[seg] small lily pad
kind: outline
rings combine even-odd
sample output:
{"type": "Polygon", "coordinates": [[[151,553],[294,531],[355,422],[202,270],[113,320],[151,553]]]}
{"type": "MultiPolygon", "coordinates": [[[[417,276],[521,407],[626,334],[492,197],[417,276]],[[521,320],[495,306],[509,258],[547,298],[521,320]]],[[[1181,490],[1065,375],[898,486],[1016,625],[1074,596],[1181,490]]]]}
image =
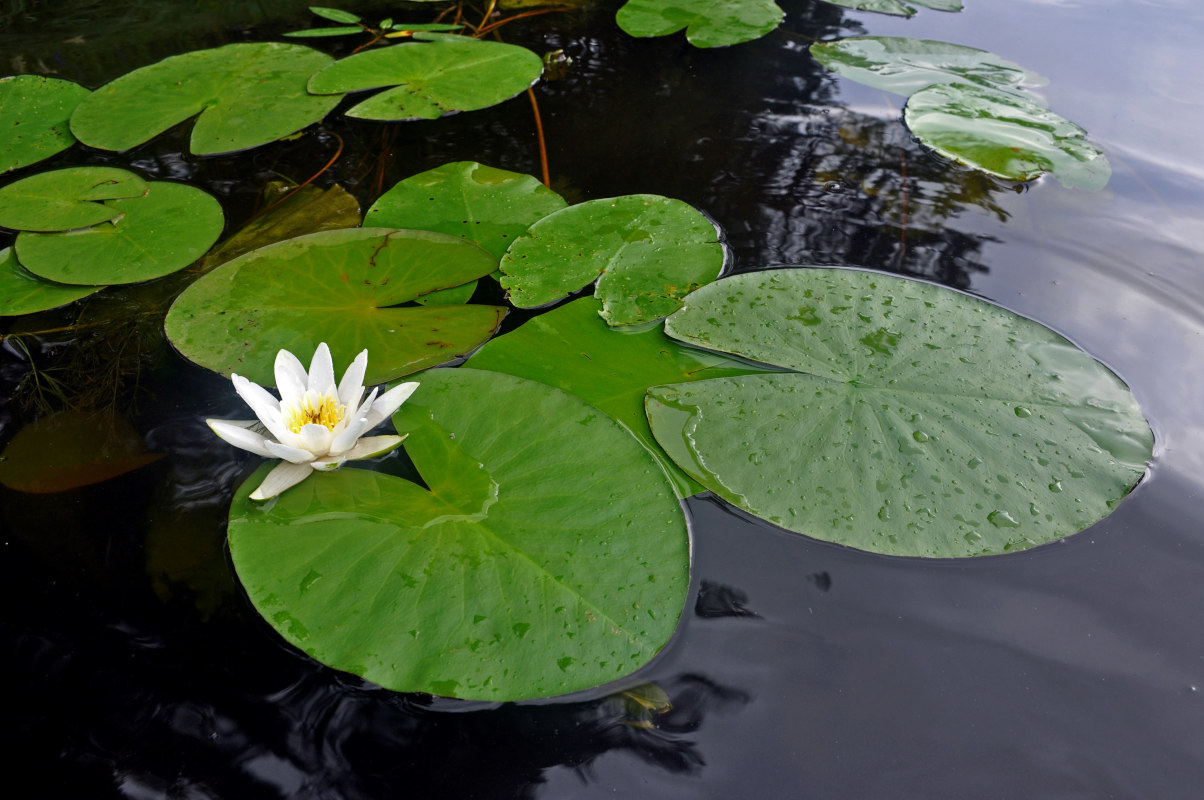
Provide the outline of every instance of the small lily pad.
{"type": "Polygon", "coordinates": [[[733,504],[792,531],[878,553],[945,558],[1014,552],[1068,536],[1105,517],[1143,474],[1152,453],[1152,434],[1128,388],[1107,368],[1046,327],[962,293],[929,284],[863,271],[812,268],[741,274],[698,290],[666,324],[666,333],[685,342],[778,366],[789,371],[650,388],[647,407],[651,428],[664,449],[688,474],[733,504]]]}
{"type": "Polygon", "coordinates": [[[0,251],[0,316],[13,316],[33,313],[63,306],[99,291],[104,286],[87,286],[65,285],[43,280],[23,269],[17,261],[10,248],[5,248],[0,251]]]}
{"type": "Polygon", "coordinates": [[[370,350],[367,384],[380,383],[454,359],[473,350],[493,334],[507,310],[496,306],[464,305],[429,307],[401,306],[427,293],[464,284],[491,272],[496,262],[488,252],[457,238],[433,232],[364,228],[329,231],[298,237],[247,253],[206,274],[181,294],[168,312],[165,327],[172,344],[194,362],[227,375],[235,372],[265,386],[274,384],[273,363],[277,351],[312,352],[317,342],[327,341],[337,363],[349,363],[360,350],[370,350]]]}
{"type": "Polygon", "coordinates": [[[19,75],[0,78],[0,120],[5,121],[0,127],[0,174],[41,161],[72,146],[76,141],[70,132],[68,121],[71,113],[81,100],[89,94],[87,89],[70,81],[36,75],[19,75]]]}
{"type": "Polygon", "coordinates": [[[334,61],[331,57],[303,45],[263,42],[234,44],[176,55],[126,74],[96,90],[77,106],[71,118],[71,131],[84,144],[101,149],[122,151],[143,143],[183,121],[197,117],[190,144],[191,151],[201,156],[248,149],[288,136],[323,118],[341,99],[338,94],[310,95],[304,87],[311,75],[334,61]]]}
{"type": "Polygon", "coordinates": [[[1090,190],[1103,189],[1111,175],[1110,165],[1101,151],[1085,139],[1086,133],[1083,129],[1039,104],[1018,96],[980,86],[959,84],[940,84],[917,92],[911,96],[905,109],[905,121],[911,131],[925,144],[948,158],[1011,181],[1029,181],[1047,171],[1066,186],[1090,190]]]}
{"type": "Polygon", "coordinates": [[[586,403],[545,385],[501,374],[461,368],[429,371],[394,420],[426,487],[388,475],[352,468],[312,476],[266,505],[246,499],[267,466],[240,487],[230,510],[230,553],[239,578],[258,611],[285,639],[329,666],[357,674],[389,689],[494,701],[549,697],[586,689],[629,675],[653,658],[670,638],[682,613],[689,582],[689,541],[684,515],[666,479],[646,451],[618,424],[586,403]]]}
{"type": "Polygon", "coordinates": [[[539,220],[511,245],[501,262],[501,284],[517,307],[528,308],[555,302],[597,280],[595,295],[603,301],[602,317],[611,325],[629,325],[661,319],[679,308],[683,296],[720,275],[725,256],[714,225],[696,209],[681,201],[654,195],[633,195],[591,201],[566,208],[539,220]]]}
{"type": "Polygon", "coordinates": [[[925,7],[937,10],[953,12],[962,10],[963,6],[960,0],[908,0],[904,2],[900,0],[823,0],[830,4],[853,9],[899,16],[912,17],[916,12],[915,6],[925,7]]]}
{"type": "Polygon", "coordinates": [[[58,233],[23,232],[18,235],[15,246],[18,259],[27,270],[43,278],[61,283],[89,285],[135,283],[164,276],[189,265],[201,257],[217,239],[224,225],[223,213],[216,199],[197,188],[169,182],[151,182],[145,196],[110,200],[104,204],[118,215],[114,220],[90,227],[58,233]]]}
{"type": "Polygon", "coordinates": [[[783,19],[784,11],[772,0],[697,0],[684,4],[678,0],[630,0],[617,11],[616,21],[621,29],[630,35],[638,37],[652,37],[669,35],[685,29],[687,39],[692,45],[705,48],[738,44],[759,38],[776,29],[783,19]]]}
{"type": "Polygon", "coordinates": [[[386,87],[395,87],[363,101],[348,111],[347,116],[377,120],[433,119],[452,112],[480,109],[497,104],[529,88],[542,74],[542,59],[534,52],[518,46],[451,35],[420,33],[413,38],[422,40],[359,53],[338,61],[313,75],[308,84],[309,91],[319,96],[386,87]]]}
{"type": "Polygon", "coordinates": [[[77,167],[36,174],[0,188],[0,226],[15,230],[45,232],[63,231],[86,227],[116,219],[123,212],[101,201],[142,197],[148,192],[148,184],[136,174],[113,167],[77,167]]]}

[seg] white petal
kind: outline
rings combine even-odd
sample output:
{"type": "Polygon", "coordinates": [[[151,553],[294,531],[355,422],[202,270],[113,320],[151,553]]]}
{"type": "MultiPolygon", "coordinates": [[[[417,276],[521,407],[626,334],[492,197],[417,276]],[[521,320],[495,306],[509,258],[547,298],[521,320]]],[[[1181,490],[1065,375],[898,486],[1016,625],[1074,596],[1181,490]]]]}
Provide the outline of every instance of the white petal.
{"type": "Polygon", "coordinates": [[[332,357],[326,342],[322,342],[318,345],[312,358],[308,375],[308,389],[323,394],[336,392],[336,385],[332,357]]]}
{"type": "Polygon", "coordinates": [[[419,386],[419,382],[405,382],[391,389],[377,399],[368,412],[369,429],[394,413],[413,393],[419,386]]]}
{"type": "Polygon", "coordinates": [[[340,456],[336,457],[332,456],[328,456],[317,460],[311,463],[311,467],[315,470],[324,472],[333,471],[341,467],[345,462],[347,458],[340,456]]]}
{"type": "Polygon", "coordinates": [[[296,464],[307,464],[315,458],[314,453],[305,449],[271,441],[265,441],[264,445],[270,452],[274,456],[296,464]]]}
{"type": "Polygon", "coordinates": [[[388,435],[366,437],[359,440],[354,447],[341,456],[347,460],[358,460],[383,455],[397,448],[409,434],[400,436],[388,435]]]}
{"type": "Polygon", "coordinates": [[[307,423],[301,427],[298,433],[301,441],[301,447],[308,451],[314,456],[326,456],[329,452],[333,436],[331,431],[323,425],[314,423],[307,423]]]}
{"type": "Polygon", "coordinates": [[[309,476],[313,471],[308,464],[299,465],[284,461],[271,470],[260,485],[249,497],[254,500],[266,500],[276,496],[287,489],[299,483],[309,476]]]}
{"type": "Polygon", "coordinates": [[[206,422],[216,435],[228,443],[261,456],[272,457],[271,453],[265,447],[266,439],[246,428],[257,423],[253,421],[235,421],[211,419],[207,419],[206,422]]]}
{"type": "Polygon", "coordinates": [[[368,429],[366,416],[362,416],[346,424],[346,428],[334,436],[330,444],[328,453],[333,456],[341,455],[353,447],[361,435],[368,429]]]}
{"type": "Polygon", "coordinates": [[[363,395],[364,386],[363,381],[366,370],[368,351],[365,349],[356,357],[346,371],[338,386],[338,394],[340,402],[345,406],[347,415],[354,416],[363,395]]]}
{"type": "Polygon", "coordinates": [[[241,376],[234,374],[232,380],[235,390],[251,408],[261,422],[278,440],[286,430],[280,423],[279,401],[267,390],[241,376]]]}
{"type": "Polygon", "coordinates": [[[291,352],[282,349],[278,353],[275,360],[274,368],[276,384],[283,402],[292,403],[304,392],[307,386],[308,380],[305,370],[301,363],[291,352]]]}

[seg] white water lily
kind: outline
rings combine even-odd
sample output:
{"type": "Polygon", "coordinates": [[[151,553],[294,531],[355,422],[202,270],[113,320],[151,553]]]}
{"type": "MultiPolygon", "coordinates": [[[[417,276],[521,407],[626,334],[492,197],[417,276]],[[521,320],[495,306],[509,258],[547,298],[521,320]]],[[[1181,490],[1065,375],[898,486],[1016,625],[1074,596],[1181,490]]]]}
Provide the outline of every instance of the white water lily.
{"type": "Polygon", "coordinates": [[[308,374],[298,359],[287,350],[279,350],[274,365],[276,383],[281,395],[279,400],[262,387],[237,374],[231,375],[235,389],[259,418],[253,421],[206,419],[212,430],[226,442],[262,456],[283,459],[249,497],[255,500],[268,500],[305,479],[313,470],[328,471],[339,468],[344,462],[381,455],[398,447],[406,436],[391,435],[360,437],[395,412],[419,385],[416,381],[401,384],[379,396],[376,388],[364,399],[364,379],[368,354],[366,349],[355,358],[336,387],[332,359],[327,343],[321,343],[315,351],[308,374]]]}

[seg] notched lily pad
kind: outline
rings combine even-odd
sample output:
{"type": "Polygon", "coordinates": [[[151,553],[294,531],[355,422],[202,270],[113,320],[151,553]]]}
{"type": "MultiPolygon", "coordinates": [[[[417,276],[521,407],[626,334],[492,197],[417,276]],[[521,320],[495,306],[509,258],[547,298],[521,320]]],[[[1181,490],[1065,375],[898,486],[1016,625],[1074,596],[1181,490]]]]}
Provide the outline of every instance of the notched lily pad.
{"type": "Polygon", "coordinates": [[[517,307],[529,308],[555,302],[598,279],[594,294],[603,301],[602,317],[612,326],[650,322],[670,314],[681,306],[681,298],[720,275],[725,256],[714,225],[696,209],[681,201],[654,195],[630,195],[591,201],[563,209],[536,222],[509,247],[501,262],[501,284],[517,307]]]}
{"type": "Polygon", "coordinates": [[[303,45],[264,42],[234,44],[176,55],[126,74],[96,90],[78,105],[71,118],[71,131],[84,144],[101,149],[122,151],[143,143],[181,122],[197,116],[190,143],[191,152],[200,155],[218,154],[251,148],[288,136],[323,118],[341,99],[338,94],[310,95],[305,89],[309,76],[333,62],[333,58],[303,45]]]}
{"type": "Polygon", "coordinates": [[[414,36],[418,41],[359,53],[338,61],[313,75],[308,84],[309,91],[318,95],[349,92],[386,87],[396,87],[375,95],[353,107],[347,112],[347,116],[376,120],[434,119],[448,113],[480,109],[497,104],[529,88],[542,73],[542,59],[532,51],[514,45],[474,39],[464,36],[421,33],[414,36]]]}
{"type": "Polygon", "coordinates": [[[311,353],[317,342],[326,340],[337,363],[349,363],[364,347],[370,351],[367,383],[379,383],[466,355],[493,334],[506,312],[502,307],[475,305],[427,307],[401,306],[424,294],[461,285],[492,272],[496,262],[488,252],[454,237],[431,232],[364,228],[330,231],[298,237],[247,253],[208,273],[183,292],[170,309],[165,326],[169,339],[188,359],[224,374],[238,373],[264,386],[275,383],[272,366],[278,349],[311,353]]]}
{"type": "Polygon", "coordinates": [[[0,249],[0,317],[23,315],[53,309],[70,303],[99,291],[104,286],[80,286],[59,284],[41,279],[21,267],[10,248],[0,249]]]}
{"type": "Polygon", "coordinates": [[[134,173],[111,167],[77,167],[36,174],[0,188],[0,226],[21,231],[54,232],[82,228],[117,219],[122,211],[101,201],[142,197],[149,191],[148,183],[134,173]]]}
{"type": "Polygon", "coordinates": [[[630,35],[638,37],[652,37],[669,35],[685,29],[687,40],[696,47],[713,47],[737,44],[759,38],[776,29],[783,19],[784,11],[772,0],[695,0],[689,3],[682,3],[678,0],[629,0],[617,13],[616,21],[621,29],[630,35]]]}
{"type": "Polygon", "coordinates": [[[36,75],[19,75],[0,78],[0,120],[4,121],[0,128],[0,174],[39,162],[68,148],[76,142],[70,131],[68,121],[71,113],[81,100],[89,94],[87,89],[70,81],[36,75]]]}
{"type": "Polygon", "coordinates": [[[387,475],[351,468],[313,476],[268,504],[250,502],[246,495],[263,475],[253,476],[237,493],[231,509],[229,540],[234,567],[253,604],[283,637],[327,665],[359,675],[389,689],[495,701],[548,697],[589,688],[629,675],[654,657],[670,638],[682,613],[689,581],[689,543],[684,515],[667,481],[646,451],[618,424],[584,402],[542,384],[505,375],[462,368],[428,371],[394,421],[427,487],[387,475]]]}
{"type": "Polygon", "coordinates": [[[646,402],[651,428],[664,449],[687,473],[731,503],[790,530],[877,553],[945,558],[1012,552],[1069,536],[1104,517],[1142,475],[1151,456],[1152,434],[1128,388],[1113,373],[1059,335],[1037,323],[950,289],[870,272],[813,268],[738,275],[700,290],[666,324],[666,333],[680,340],[789,369],[781,374],[736,377],[651,388],[646,402]]]}

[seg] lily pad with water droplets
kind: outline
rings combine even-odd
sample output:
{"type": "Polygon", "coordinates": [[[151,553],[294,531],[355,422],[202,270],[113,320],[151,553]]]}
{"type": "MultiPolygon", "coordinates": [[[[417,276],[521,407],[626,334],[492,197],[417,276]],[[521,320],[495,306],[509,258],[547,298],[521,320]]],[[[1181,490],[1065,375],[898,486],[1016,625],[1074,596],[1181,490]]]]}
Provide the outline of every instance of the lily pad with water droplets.
{"type": "Polygon", "coordinates": [[[529,88],[541,76],[543,64],[540,56],[522,47],[463,36],[421,33],[413,38],[422,40],[351,55],[317,72],[308,82],[308,91],[320,95],[392,87],[361,102],[345,113],[351,117],[378,120],[434,119],[448,113],[480,109],[500,103],[529,88]]]}
{"type": "Polygon", "coordinates": [[[650,389],[647,412],[656,439],[688,474],[733,504],[790,530],[877,553],[945,558],[1014,552],[1068,536],[1102,519],[1142,476],[1151,455],[1153,436],[1128,388],[1113,373],[1059,335],[1037,323],[959,292],[910,280],[854,270],[804,269],[742,274],[701,289],[666,324],[666,332],[679,340],[790,369],[789,373],[727,378],[650,389]]]}
{"type": "Polygon", "coordinates": [[[682,297],[719,276],[724,263],[724,251],[713,223],[686,202],[653,195],[630,195],[586,202],[563,209],[536,222],[512,244],[501,261],[501,284],[516,307],[529,308],[557,301],[597,280],[594,294],[603,301],[602,317],[611,325],[631,325],[657,320],[680,308],[682,297]]]}
{"type": "Polygon", "coordinates": [[[71,135],[68,120],[73,110],[90,91],[70,81],[36,75],[18,75],[0,78],[0,148],[0,174],[41,161],[70,147],[77,140],[71,135]]]}
{"type": "Polygon", "coordinates": [[[341,94],[311,95],[305,89],[309,77],[334,61],[331,57],[303,45],[261,42],[234,44],[176,55],[126,74],[96,90],[77,106],[71,118],[71,130],[82,143],[96,148],[121,151],[143,143],[174,126],[196,116],[189,146],[192,152],[201,156],[248,149],[288,136],[323,118],[340,100],[341,94]]]}
{"type": "Polygon", "coordinates": [[[653,658],[670,638],[682,613],[689,581],[689,543],[684,515],[667,481],[647,452],[619,424],[586,403],[545,385],[505,375],[461,368],[429,371],[394,420],[427,487],[384,474],[353,468],[313,476],[266,505],[246,499],[264,471],[252,476],[237,493],[231,509],[229,539],[234,567],[253,604],[284,638],[327,665],[356,674],[390,689],[494,701],[549,697],[594,687],[629,675],[653,658]]]}
{"type": "Polygon", "coordinates": [[[274,384],[273,362],[277,351],[284,348],[306,359],[320,341],[328,342],[336,363],[349,363],[361,349],[369,349],[367,384],[381,383],[465,355],[492,335],[506,312],[502,307],[473,305],[427,307],[401,306],[426,293],[461,285],[491,272],[497,263],[488,252],[456,238],[432,232],[363,228],[330,231],[298,237],[247,253],[208,273],[183,292],[170,309],[165,325],[169,339],[188,359],[224,374],[238,373],[259,384],[274,384]]]}
{"type": "Polygon", "coordinates": [[[616,21],[621,29],[630,35],[638,37],[666,36],[685,29],[687,39],[692,45],[705,48],[737,44],[760,38],[777,28],[784,16],[782,9],[772,0],[696,0],[686,4],[678,0],[629,0],[617,13],[616,21]]]}

